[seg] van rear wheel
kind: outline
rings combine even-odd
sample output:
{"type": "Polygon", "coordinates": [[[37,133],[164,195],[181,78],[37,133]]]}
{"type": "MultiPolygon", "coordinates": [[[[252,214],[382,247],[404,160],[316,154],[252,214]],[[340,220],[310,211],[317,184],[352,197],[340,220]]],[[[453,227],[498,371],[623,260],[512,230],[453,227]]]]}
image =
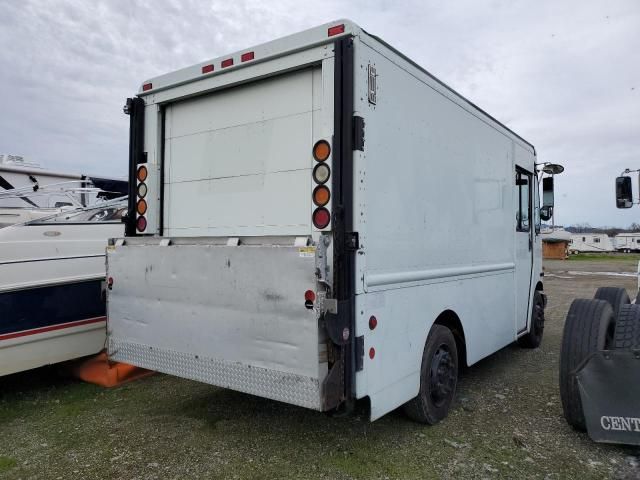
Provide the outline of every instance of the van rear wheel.
{"type": "Polygon", "coordinates": [[[435,324],[431,327],[424,349],[421,366],[420,387],[418,395],[403,406],[408,417],[415,421],[431,425],[435,424],[446,417],[455,394],[457,384],[458,368],[458,357],[455,339],[450,329],[444,326],[435,324]]]}
{"type": "Polygon", "coordinates": [[[528,333],[517,339],[518,345],[524,348],[534,349],[539,347],[542,341],[545,320],[544,313],[544,300],[541,291],[535,291],[534,293],[532,311],[530,328],[528,333]]]}

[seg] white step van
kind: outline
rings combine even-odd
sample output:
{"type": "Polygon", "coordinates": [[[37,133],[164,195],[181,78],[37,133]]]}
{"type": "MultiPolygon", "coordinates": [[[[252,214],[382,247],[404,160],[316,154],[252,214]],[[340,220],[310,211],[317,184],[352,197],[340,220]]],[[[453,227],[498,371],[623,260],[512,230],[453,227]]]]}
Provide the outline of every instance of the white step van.
{"type": "Polygon", "coordinates": [[[432,424],[445,417],[455,392],[459,365],[472,364],[515,341],[532,348],[541,342],[545,302],[541,280],[541,247],[534,147],[380,39],[344,19],[145,81],[136,97],[127,100],[124,112],[130,114],[130,201],[125,238],[111,239],[108,249],[108,352],[113,360],[321,411],[350,411],[356,400],[368,398],[372,421],[404,404],[409,417],[432,424]]]}

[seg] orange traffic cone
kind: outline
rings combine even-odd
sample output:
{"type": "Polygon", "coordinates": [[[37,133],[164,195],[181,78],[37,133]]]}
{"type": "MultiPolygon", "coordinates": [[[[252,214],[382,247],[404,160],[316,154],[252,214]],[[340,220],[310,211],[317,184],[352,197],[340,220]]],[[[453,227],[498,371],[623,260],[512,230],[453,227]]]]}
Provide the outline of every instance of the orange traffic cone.
{"type": "Polygon", "coordinates": [[[114,362],[109,360],[105,351],[94,356],[75,362],[70,365],[70,373],[71,375],[84,381],[105,387],[113,387],[121,385],[127,382],[151,375],[156,372],[119,362],[114,362]]]}

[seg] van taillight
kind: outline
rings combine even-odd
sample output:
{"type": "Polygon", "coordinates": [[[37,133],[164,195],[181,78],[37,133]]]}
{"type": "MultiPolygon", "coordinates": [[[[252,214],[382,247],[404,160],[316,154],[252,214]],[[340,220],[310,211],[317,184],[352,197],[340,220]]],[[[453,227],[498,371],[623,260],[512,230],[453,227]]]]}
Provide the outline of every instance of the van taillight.
{"type": "Polygon", "coordinates": [[[329,143],[325,140],[320,140],[314,145],[313,150],[313,155],[315,159],[320,162],[327,160],[330,154],[331,150],[329,143]]]}
{"type": "Polygon", "coordinates": [[[147,224],[146,218],[143,216],[141,216],[137,218],[136,222],[136,226],[137,230],[143,232],[146,230],[147,224]]]}
{"type": "Polygon", "coordinates": [[[313,203],[317,206],[312,215],[312,221],[314,226],[318,229],[324,229],[329,225],[331,217],[329,210],[325,208],[328,204],[331,197],[331,193],[329,188],[326,184],[330,177],[331,173],[329,165],[325,162],[329,157],[331,153],[331,145],[325,140],[319,140],[314,145],[312,150],[313,158],[318,162],[314,168],[312,173],[313,181],[317,184],[312,193],[312,197],[313,203]]]}
{"type": "Polygon", "coordinates": [[[139,215],[143,215],[146,213],[147,209],[147,203],[144,199],[140,199],[137,203],[137,212],[139,215]]]}
{"type": "Polygon", "coordinates": [[[313,194],[313,201],[316,206],[325,206],[329,202],[330,198],[330,192],[328,188],[324,185],[320,185],[314,189],[313,194]]]}
{"type": "Polygon", "coordinates": [[[312,219],[314,226],[318,229],[324,229],[329,225],[330,221],[330,214],[328,210],[324,207],[318,207],[313,213],[312,219]]]}
{"type": "Polygon", "coordinates": [[[148,175],[148,171],[146,167],[143,165],[144,166],[140,166],[137,171],[137,178],[140,182],[144,182],[146,179],[148,175]]]}

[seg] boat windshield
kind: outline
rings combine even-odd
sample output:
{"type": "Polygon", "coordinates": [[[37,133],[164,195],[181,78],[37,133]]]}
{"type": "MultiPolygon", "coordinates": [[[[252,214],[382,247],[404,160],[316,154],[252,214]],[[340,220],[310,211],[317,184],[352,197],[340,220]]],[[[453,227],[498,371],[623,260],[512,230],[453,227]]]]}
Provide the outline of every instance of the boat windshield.
{"type": "Polygon", "coordinates": [[[40,219],[30,222],[32,224],[55,223],[79,223],[102,222],[120,222],[123,216],[127,211],[127,207],[122,205],[109,205],[76,211],[67,211],[55,216],[44,219],[40,219]]]}

